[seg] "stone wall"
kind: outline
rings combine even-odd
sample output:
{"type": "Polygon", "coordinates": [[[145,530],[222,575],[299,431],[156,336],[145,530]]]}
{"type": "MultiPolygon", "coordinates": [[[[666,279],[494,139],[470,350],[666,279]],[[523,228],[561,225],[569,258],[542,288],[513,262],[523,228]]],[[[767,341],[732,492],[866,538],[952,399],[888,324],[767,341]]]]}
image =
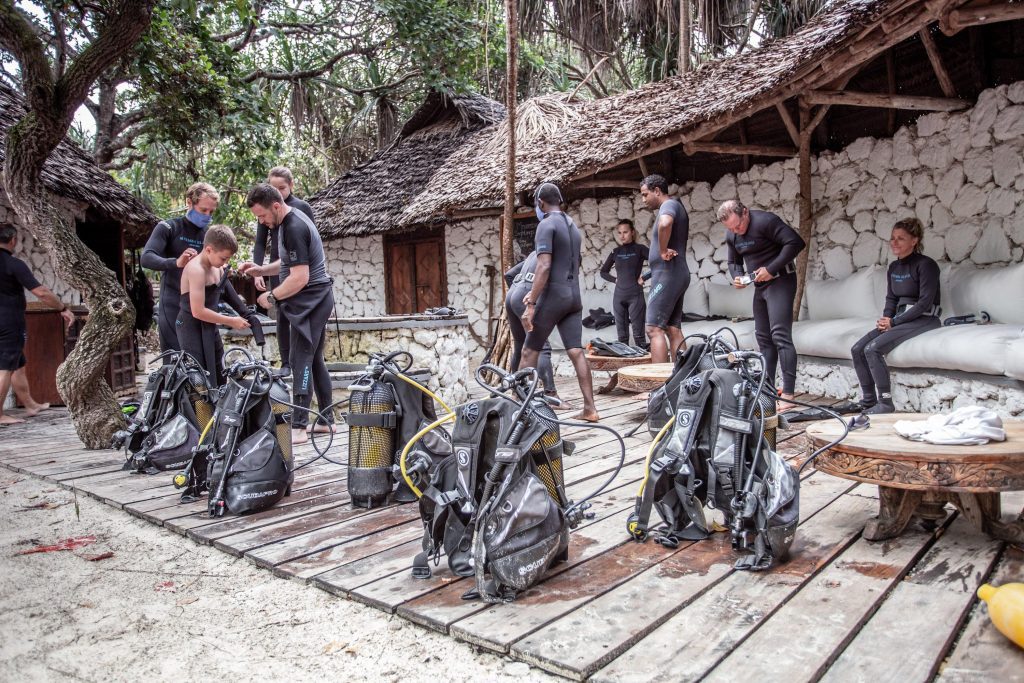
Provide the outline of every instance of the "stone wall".
{"type": "Polygon", "coordinates": [[[343,317],[360,316],[377,316],[386,314],[384,271],[383,239],[380,234],[372,236],[332,240],[325,244],[328,272],[334,279],[334,292],[338,315],[343,317]]]}
{"type": "MultiPolygon", "coordinates": [[[[457,307],[467,314],[475,339],[471,340],[476,348],[483,351],[478,340],[487,340],[489,315],[499,315],[504,304],[503,295],[502,274],[500,270],[500,223],[498,218],[478,218],[450,224],[445,234],[448,297],[448,304],[457,307]],[[494,268],[493,286],[487,268],[494,268]]],[[[473,355],[478,361],[482,353],[477,353],[473,355]]]]}
{"type": "MultiPolygon", "coordinates": [[[[27,264],[38,281],[53,291],[61,300],[70,305],[82,304],[82,296],[57,277],[51,263],[49,253],[36,243],[31,233],[27,230],[22,228],[20,220],[8,203],[5,195],[0,189],[0,222],[8,222],[18,227],[18,244],[14,254],[27,264]]],[[[75,221],[75,208],[58,198],[51,196],[56,206],[65,213],[67,221],[75,221]]],[[[27,299],[32,302],[36,298],[30,293],[26,293],[27,299]]]]}

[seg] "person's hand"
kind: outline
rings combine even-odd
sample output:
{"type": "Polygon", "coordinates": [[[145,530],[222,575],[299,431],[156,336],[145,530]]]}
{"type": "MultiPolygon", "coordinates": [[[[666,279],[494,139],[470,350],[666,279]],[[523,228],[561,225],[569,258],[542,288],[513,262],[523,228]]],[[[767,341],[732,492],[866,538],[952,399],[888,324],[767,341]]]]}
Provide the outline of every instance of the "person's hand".
{"type": "Polygon", "coordinates": [[[535,312],[535,307],[528,305],[522,317],[523,328],[528,332],[532,331],[534,326],[533,323],[533,319],[535,312]]]}
{"type": "Polygon", "coordinates": [[[257,302],[262,308],[270,310],[271,306],[268,297],[269,292],[266,292],[257,298],[257,302]]]}
{"type": "Polygon", "coordinates": [[[188,248],[176,259],[176,266],[179,268],[184,268],[190,260],[196,256],[198,252],[192,248],[188,248]]]}
{"type": "Polygon", "coordinates": [[[876,322],[876,326],[878,330],[884,332],[890,330],[892,327],[892,321],[890,317],[882,317],[876,322]]]}
{"type": "Polygon", "coordinates": [[[253,277],[254,284],[257,290],[261,291],[266,291],[266,286],[264,277],[258,275],[253,277]]]}
{"type": "Polygon", "coordinates": [[[235,330],[239,330],[246,329],[251,327],[250,323],[246,319],[239,317],[231,317],[228,326],[235,330]]]}
{"type": "Polygon", "coordinates": [[[762,267],[755,270],[754,275],[754,282],[766,282],[772,279],[772,275],[768,272],[766,268],[762,267]]]}
{"type": "Polygon", "coordinates": [[[743,284],[740,277],[737,276],[733,278],[732,284],[735,288],[742,289],[748,285],[743,284]]]}
{"type": "Polygon", "coordinates": [[[61,316],[65,323],[65,330],[70,329],[71,325],[73,325],[75,321],[75,316],[73,312],[66,308],[60,312],[60,316],[61,316]]]}
{"type": "Polygon", "coordinates": [[[637,282],[641,286],[645,284],[645,280],[644,280],[643,276],[639,276],[641,277],[638,277],[637,282]]]}
{"type": "Polygon", "coordinates": [[[262,270],[260,266],[250,261],[246,261],[239,265],[238,270],[239,274],[248,275],[252,277],[262,276],[262,270]]]}
{"type": "Polygon", "coordinates": [[[660,251],[660,255],[662,260],[666,262],[670,261],[677,256],[678,256],[678,252],[674,249],[668,248],[660,251]]]}

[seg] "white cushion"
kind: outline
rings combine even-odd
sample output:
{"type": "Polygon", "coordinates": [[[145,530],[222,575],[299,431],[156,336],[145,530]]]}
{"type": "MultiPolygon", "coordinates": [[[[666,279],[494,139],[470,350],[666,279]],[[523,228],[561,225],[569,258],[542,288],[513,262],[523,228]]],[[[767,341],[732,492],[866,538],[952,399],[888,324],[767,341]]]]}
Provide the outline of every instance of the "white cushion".
{"type": "Polygon", "coordinates": [[[884,293],[882,299],[878,298],[875,291],[875,283],[879,267],[875,266],[863,269],[845,278],[833,280],[809,280],[806,284],[805,296],[808,306],[808,319],[813,321],[849,318],[878,317],[883,307],[884,293]]]}
{"type": "Polygon", "coordinates": [[[877,317],[871,318],[846,318],[827,320],[811,320],[795,322],[793,328],[793,340],[798,354],[829,358],[852,359],[851,350],[854,343],[875,327],[877,317]]]}
{"type": "Polygon", "coordinates": [[[1005,360],[1005,374],[1010,377],[1020,380],[1024,380],[1024,335],[1007,343],[1007,350],[1005,360]]]}
{"type": "Polygon", "coordinates": [[[941,316],[943,319],[955,315],[952,304],[953,298],[950,289],[950,284],[953,278],[953,274],[956,269],[955,266],[947,262],[939,263],[940,267],[940,305],[942,309],[941,316]]]}
{"type": "Polygon", "coordinates": [[[930,331],[905,341],[888,354],[886,363],[892,367],[911,368],[933,368],[998,375],[1006,374],[1009,346],[1019,339],[1024,331],[1024,326],[1004,324],[966,325],[945,327],[930,331]]]}
{"type": "Polygon", "coordinates": [[[989,313],[993,323],[1023,324],[1024,318],[1024,263],[1015,265],[981,269],[966,267],[958,267],[952,271],[949,283],[949,301],[942,300],[944,318],[950,315],[963,315],[985,311],[989,313]]]}
{"type": "MultiPolygon", "coordinates": [[[[715,333],[724,328],[728,328],[735,332],[741,349],[748,350],[753,350],[757,348],[754,332],[754,324],[752,319],[734,323],[729,320],[710,320],[706,321],[682,322],[682,331],[684,336],[697,335],[703,335],[707,336],[715,333]]],[[[723,337],[731,343],[733,337],[724,331],[723,337]]]]}
{"type": "Polygon", "coordinates": [[[709,310],[708,294],[704,280],[703,280],[691,274],[690,283],[684,295],[683,306],[683,313],[698,316],[705,317],[709,315],[709,310]]]}
{"type": "Polygon", "coordinates": [[[752,318],[752,307],[754,287],[750,286],[740,289],[731,285],[708,282],[707,287],[709,303],[710,315],[721,316],[729,318],[752,318]]]}

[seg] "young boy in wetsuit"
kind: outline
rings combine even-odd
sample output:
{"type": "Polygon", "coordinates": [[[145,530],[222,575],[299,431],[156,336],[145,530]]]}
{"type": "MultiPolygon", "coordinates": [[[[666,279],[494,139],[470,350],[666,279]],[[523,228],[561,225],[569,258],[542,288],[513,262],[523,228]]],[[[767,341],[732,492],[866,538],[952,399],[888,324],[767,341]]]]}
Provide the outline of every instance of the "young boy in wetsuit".
{"type": "Polygon", "coordinates": [[[228,262],[237,250],[237,240],[230,229],[222,224],[209,227],[204,237],[202,251],[187,263],[182,272],[180,286],[181,291],[179,312],[176,322],[176,332],[181,349],[194,357],[206,371],[216,386],[225,381],[222,359],[224,348],[216,325],[223,324],[237,330],[249,328],[250,324],[243,316],[249,312],[228,279],[229,271],[228,262]],[[238,318],[217,313],[217,306],[222,297],[240,314],[238,318]]]}

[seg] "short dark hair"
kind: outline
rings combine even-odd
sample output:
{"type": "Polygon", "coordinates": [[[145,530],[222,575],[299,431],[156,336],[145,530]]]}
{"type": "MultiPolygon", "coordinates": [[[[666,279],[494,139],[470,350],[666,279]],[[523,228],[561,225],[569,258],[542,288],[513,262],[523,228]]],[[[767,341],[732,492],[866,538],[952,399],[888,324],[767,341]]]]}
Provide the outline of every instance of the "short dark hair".
{"type": "Polygon", "coordinates": [[[635,230],[635,226],[633,221],[628,218],[622,218],[617,221],[616,226],[621,225],[626,225],[631,228],[635,230]]]}
{"type": "Polygon", "coordinates": [[[210,246],[219,251],[228,250],[233,253],[237,252],[238,248],[237,241],[231,229],[225,225],[217,224],[209,227],[204,236],[204,246],[210,246]]]}
{"type": "Polygon", "coordinates": [[[17,234],[17,228],[13,225],[9,223],[0,223],[0,243],[7,244],[13,240],[17,234]]]}
{"type": "Polygon", "coordinates": [[[545,182],[538,187],[535,198],[540,200],[549,205],[560,205],[564,200],[558,186],[553,183],[545,182]]]}
{"type": "Polygon", "coordinates": [[[664,194],[668,195],[668,183],[664,176],[657,174],[651,174],[644,178],[641,184],[641,187],[646,186],[650,190],[660,189],[664,194]]]}
{"type": "Polygon", "coordinates": [[[246,198],[246,204],[249,209],[258,204],[269,209],[275,203],[283,203],[284,201],[279,191],[268,183],[259,183],[250,190],[246,198]]]}

